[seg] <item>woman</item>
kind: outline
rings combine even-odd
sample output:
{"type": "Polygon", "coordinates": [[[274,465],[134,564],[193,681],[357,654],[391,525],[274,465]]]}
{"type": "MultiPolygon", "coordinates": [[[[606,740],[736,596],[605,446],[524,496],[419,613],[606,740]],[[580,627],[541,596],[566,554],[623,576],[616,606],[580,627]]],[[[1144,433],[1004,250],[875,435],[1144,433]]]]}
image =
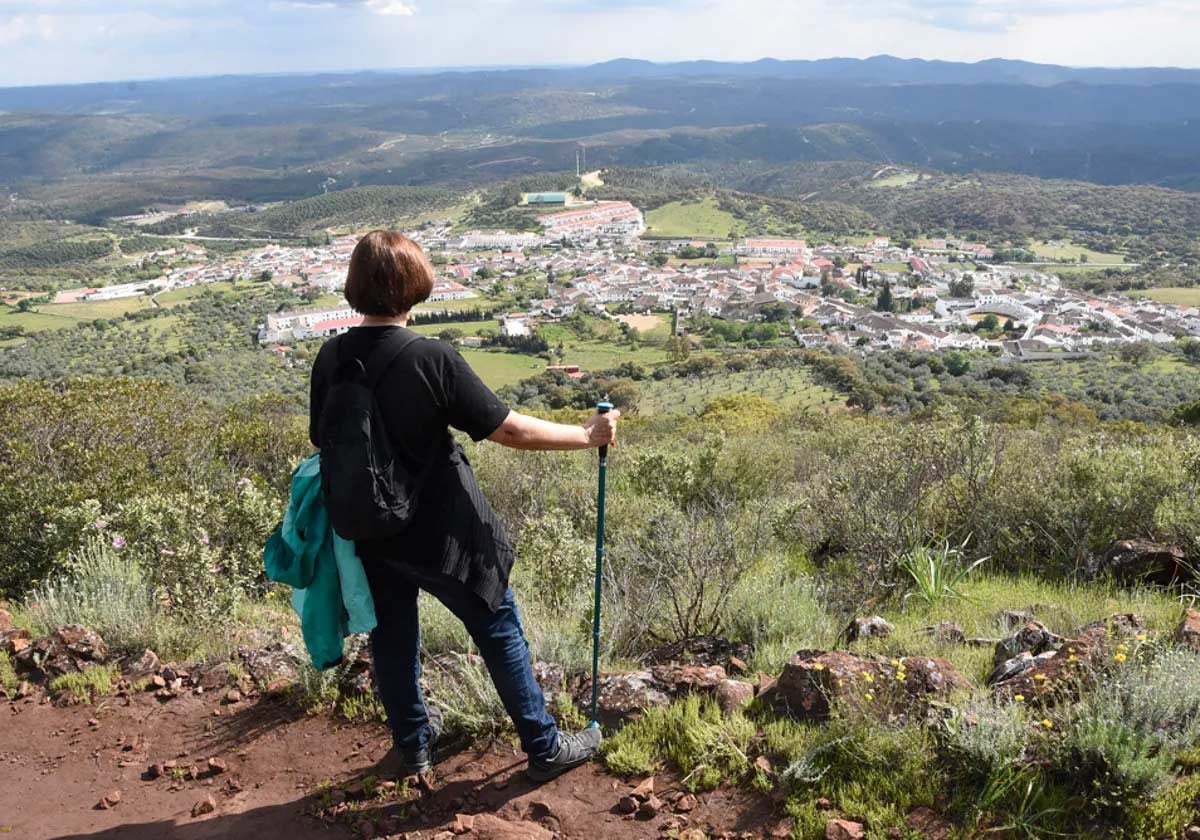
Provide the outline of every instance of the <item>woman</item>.
{"type": "MultiPolygon", "coordinates": [[[[420,686],[418,592],[422,589],[438,599],[463,622],[479,649],[529,759],[528,775],[536,781],[546,781],[590,759],[599,748],[599,730],[561,734],[546,709],[543,694],[533,675],[529,651],[508,577],[515,556],[505,531],[483,495],[467,459],[449,431],[452,426],[478,441],[486,439],[514,448],[536,450],[578,450],[613,444],[619,412],[596,414],[581,426],[551,423],[510,411],[481,381],[448,342],[417,339],[397,356],[379,382],[376,395],[390,442],[410,475],[422,477],[415,519],[395,538],[356,541],[374,599],[378,625],[371,636],[376,679],[405,775],[426,774],[432,767],[434,745],[441,731],[441,715],[426,706],[420,686]]],[[[352,253],[345,289],[347,303],[365,316],[361,325],[325,343],[314,362],[311,381],[310,438],[318,448],[318,424],[324,400],[341,366],[356,358],[364,367],[373,350],[405,328],[411,309],[430,295],[435,274],[429,261],[417,243],[397,233],[379,230],[366,234],[352,253]]]]}

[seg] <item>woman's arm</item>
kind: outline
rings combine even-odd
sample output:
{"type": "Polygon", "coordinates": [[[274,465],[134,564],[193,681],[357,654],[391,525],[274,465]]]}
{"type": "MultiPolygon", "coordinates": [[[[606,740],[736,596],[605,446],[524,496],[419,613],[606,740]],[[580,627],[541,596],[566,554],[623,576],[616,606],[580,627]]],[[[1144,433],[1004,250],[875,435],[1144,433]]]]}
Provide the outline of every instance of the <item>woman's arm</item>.
{"type": "Polygon", "coordinates": [[[604,414],[596,413],[582,426],[555,423],[510,411],[503,423],[487,439],[512,448],[530,450],[580,450],[615,444],[617,422],[621,413],[616,409],[604,414]]]}

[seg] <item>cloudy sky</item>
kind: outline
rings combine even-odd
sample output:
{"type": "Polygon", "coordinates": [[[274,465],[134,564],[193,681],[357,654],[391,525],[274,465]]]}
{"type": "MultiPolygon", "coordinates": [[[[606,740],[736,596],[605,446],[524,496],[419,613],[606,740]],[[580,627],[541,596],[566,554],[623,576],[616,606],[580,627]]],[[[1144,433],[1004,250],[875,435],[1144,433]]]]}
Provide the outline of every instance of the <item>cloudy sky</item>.
{"type": "Polygon", "coordinates": [[[906,57],[970,60],[1001,57],[1075,65],[1200,67],[1200,38],[1196,37],[1200,0],[0,0],[0,86],[231,73],[348,69],[588,63],[623,56],[656,60],[857,57],[886,53],[906,57]]]}

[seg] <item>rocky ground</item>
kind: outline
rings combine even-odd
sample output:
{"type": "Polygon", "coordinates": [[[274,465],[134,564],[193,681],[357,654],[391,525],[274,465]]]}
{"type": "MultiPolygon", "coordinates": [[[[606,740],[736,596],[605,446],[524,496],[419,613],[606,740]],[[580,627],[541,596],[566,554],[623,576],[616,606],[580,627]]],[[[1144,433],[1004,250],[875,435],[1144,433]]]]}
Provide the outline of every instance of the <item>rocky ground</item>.
{"type": "MultiPolygon", "coordinates": [[[[405,838],[409,840],[566,840],[570,838],[750,838],[791,836],[792,825],[772,798],[734,787],[692,796],[669,775],[646,779],[617,778],[594,763],[550,783],[536,787],[523,777],[524,757],[507,741],[478,744],[448,756],[429,779],[395,780],[379,767],[391,743],[385,727],[304,714],[288,699],[287,652],[277,647],[240,651],[239,661],[200,666],[163,663],[151,652],[117,661],[100,637],[83,627],[67,626],[39,639],[14,626],[0,609],[0,649],[12,656],[23,679],[5,689],[0,732],[0,835],[37,840],[56,838],[131,840],[194,840],[261,836],[305,840],[317,837],[405,838]],[[112,677],[100,687],[62,682],[104,672],[112,677]]],[[[746,674],[743,649],[707,636],[676,649],[664,649],[644,670],[605,676],[600,691],[604,719],[614,722],[688,693],[711,694],[728,713],[757,698],[781,713],[812,720],[827,717],[830,701],[882,703],[891,714],[907,713],[970,683],[945,659],[926,657],[883,658],[840,651],[802,651],[776,676],[746,674]],[[891,686],[889,694],[849,693],[851,685],[891,686]]],[[[1072,638],[1058,637],[1024,611],[1006,615],[1012,635],[999,640],[967,640],[955,624],[929,628],[930,634],[995,647],[991,688],[997,696],[1052,703],[1060,686],[1077,685],[1081,667],[1107,649],[1124,650],[1125,640],[1145,638],[1141,618],[1123,613],[1085,627],[1072,638]]],[[[944,838],[950,827],[924,808],[908,817],[919,837],[944,838]]],[[[1200,612],[1188,610],[1175,632],[1173,643],[1200,649],[1200,612]]],[[[862,838],[863,827],[837,813],[831,808],[826,833],[833,840],[862,838]]],[[[892,632],[883,618],[860,618],[846,632],[850,640],[892,632]]],[[[542,662],[538,676],[585,696],[591,689],[542,662]]]]}
{"type": "Polygon", "coordinates": [[[374,766],[386,753],[390,739],[381,725],[352,725],[300,714],[277,698],[261,696],[230,703],[225,692],[207,691],[164,702],[149,693],[109,697],[92,706],[61,707],[33,695],[8,705],[0,732],[0,834],[27,840],[58,838],[122,840],[204,840],[208,838],[285,837],[291,840],[346,836],[429,840],[463,834],[479,840],[548,840],[562,838],[651,838],[698,828],[706,836],[766,836],[789,828],[773,815],[770,801],[739,791],[719,791],[691,798],[662,776],[631,798],[639,781],[607,776],[598,765],[583,767],[551,783],[537,787],[523,778],[524,758],[508,744],[495,742],[461,752],[440,763],[428,789],[374,779],[374,766]]]}

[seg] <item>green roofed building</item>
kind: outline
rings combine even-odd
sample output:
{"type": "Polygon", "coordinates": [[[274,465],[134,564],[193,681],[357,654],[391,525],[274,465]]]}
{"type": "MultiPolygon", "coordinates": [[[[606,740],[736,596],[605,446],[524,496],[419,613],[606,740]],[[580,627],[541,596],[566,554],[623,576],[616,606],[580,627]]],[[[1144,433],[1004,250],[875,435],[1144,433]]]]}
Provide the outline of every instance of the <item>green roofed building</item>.
{"type": "Polygon", "coordinates": [[[540,192],[538,193],[529,193],[525,196],[527,205],[550,206],[565,206],[567,199],[566,193],[562,192],[540,192]]]}

